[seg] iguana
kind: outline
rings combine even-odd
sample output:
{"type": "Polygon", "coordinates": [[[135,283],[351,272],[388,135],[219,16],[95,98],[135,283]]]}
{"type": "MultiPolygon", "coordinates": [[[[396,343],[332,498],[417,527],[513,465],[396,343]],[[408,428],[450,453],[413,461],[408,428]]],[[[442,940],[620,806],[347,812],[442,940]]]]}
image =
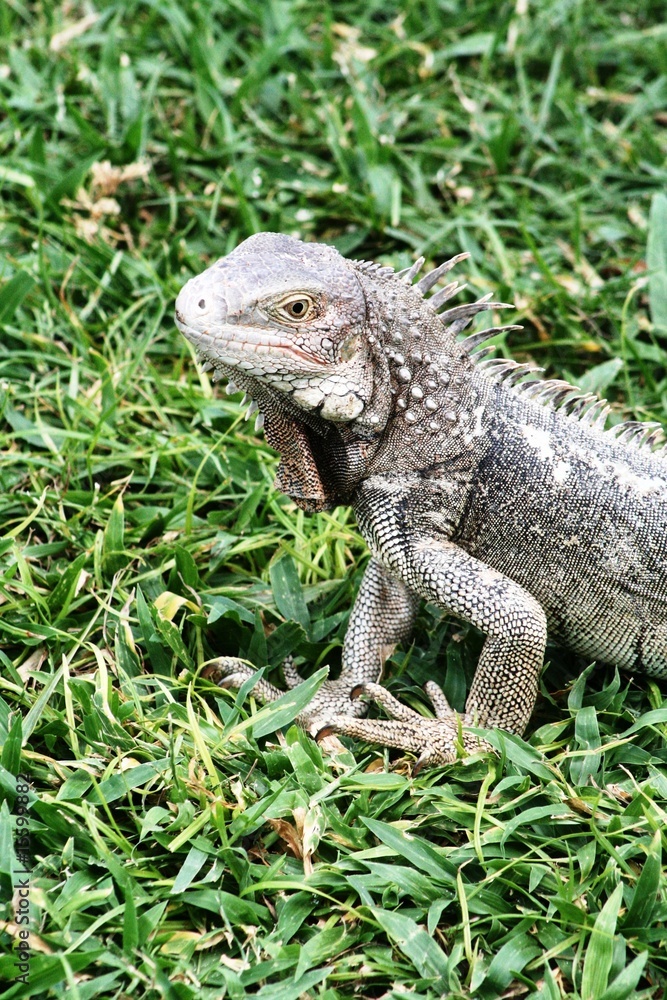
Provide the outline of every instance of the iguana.
{"type": "MultiPolygon", "coordinates": [[[[326,681],[299,720],[312,732],[331,731],[417,752],[419,765],[445,763],[481,744],[468,727],[499,728],[522,735],[534,708],[547,636],[585,658],[667,677],[667,458],[658,449],[658,425],[629,421],[605,430],[608,405],[560,380],[539,380],[532,365],[491,357],[482,343],[506,326],[459,337],[479,311],[502,308],[488,298],[440,311],[457,289],[456,282],[427,295],[465,254],[460,254],[418,279],[423,259],[404,270],[345,259],[334,248],[272,233],[255,234],[184,286],[176,302],[176,324],[216,376],[230,379],[228,391],[245,390],[259,411],[268,442],[281,456],[275,485],[307,512],[350,503],[372,555],[351,612],[339,679],[326,681]],[[463,715],[453,712],[435,682],[426,686],[438,718],[429,720],[402,705],[377,683],[386,657],[410,632],[421,597],[474,626],[486,637],[463,715]],[[359,689],[386,709],[390,720],[363,719],[366,699],[350,700],[359,689]]],[[[226,657],[218,662],[229,686],[237,686],[254,672],[244,661],[226,657]]],[[[279,697],[278,689],[262,680],[254,690],[263,701],[279,697]]],[[[301,680],[290,666],[285,681],[292,687],[301,680]]]]}

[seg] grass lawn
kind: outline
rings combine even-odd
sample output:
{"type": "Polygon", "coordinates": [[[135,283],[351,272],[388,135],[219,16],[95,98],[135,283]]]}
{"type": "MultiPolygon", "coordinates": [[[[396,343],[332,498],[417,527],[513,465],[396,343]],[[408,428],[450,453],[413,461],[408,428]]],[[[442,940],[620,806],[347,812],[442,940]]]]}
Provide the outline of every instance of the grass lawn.
{"type": "MultiPolygon", "coordinates": [[[[202,665],[215,654],[239,654],[276,676],[290,651],[307,673],[338,662],[349,609],[367,556],[347,509],[307,517],[271,487],[277,458],[244,418],[240,400],[212,386],[172,324],[173,300],[184,281],[255,231],[274,230],[333,243],[345,254],[404,267],[421,253],[432,263],[466,249],[470,296],[492,291],[517,307],[502,320],[524,324],[497,349],[609,397],[617,419],[664,419],[667,397],[667,42],[664,3],[653,0],[425,0],[345,2],[217,0],[7,0],[0,8],[0,842],[0,980],[3,997],[277,1000],[359,998],[659,998],[667,985],[667,884],[663,859],[667,814],[666,686],[589,665],[551,648],[538,708],[524,739],[501,738],[501,752],[411,777],[409,763],[360,744],[329,758],[281,715],[214,687],[202,665]]],[[[425,606],[412,644],[393,655],[390,688],[416,706],[424,679],[436,675],[461,708],[481,638],[425,606]]]]}

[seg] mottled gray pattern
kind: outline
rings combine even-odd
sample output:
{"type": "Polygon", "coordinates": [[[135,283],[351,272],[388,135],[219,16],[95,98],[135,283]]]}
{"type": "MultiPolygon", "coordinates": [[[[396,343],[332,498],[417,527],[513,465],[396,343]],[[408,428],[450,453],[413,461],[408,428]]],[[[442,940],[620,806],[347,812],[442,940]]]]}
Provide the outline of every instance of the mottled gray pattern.
{"type": "MultiPolygon", "coordinates": [[[[547,634],[581,655],[632,670],[667,676],[667,462],[662,451],[655,452],[656,426],[632,422],[605,431],[608,407],[559,380],[536,381],[532,367],[486,356],[487,331],[459,339],[474,314],[503,305],[486,300],[438,312],[457,290],[455,282],[429,296],[425,295],[463,254],[414,282],[422,262],[399,274],[386,267],[343,259],[333,248],[260,233],[185,285],[177,300],[177,324],[205,361],[256,401],[269,443],[281,453],[277,485],[305,510],[321,510],[343,502],[353,505],[361,531],[373,554],[350,617],[340,679],[325,683],[300,720],[313,733],[324,728],[416,751],[422,764],[450,761],[461,747],[473,749],[480,743],[461,727],[477,724],[523,733],[534,705],[547,634]],[[453,713],[434,684],[428,690],[438,718],[428,721],[400,705],[375,683],[393,646],[409,635],[421,596],[480,629],[487,636],[463,716],[453,713]],[[385,706],[392,720],[361,720],[365,703],[349,698],[360,691],[385,706]]],[[[253,669],[232,658],[218,663],[228,685],[239,684],[253,669]]],[[[275,698],[279,691],[263,681],[256,690],[261,698],[275,698]]],[[[300,680],[290,667],[285,678],[291,687],[300,680]]]]}

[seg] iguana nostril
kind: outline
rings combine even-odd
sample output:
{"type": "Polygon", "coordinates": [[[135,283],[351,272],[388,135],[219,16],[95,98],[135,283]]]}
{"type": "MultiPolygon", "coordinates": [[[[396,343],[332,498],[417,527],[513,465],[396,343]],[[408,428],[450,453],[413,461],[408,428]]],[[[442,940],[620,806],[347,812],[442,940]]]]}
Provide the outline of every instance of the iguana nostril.
{"type": "Polygon", "coordinates": [[[206,303],[205,299],[200,299],[198,303],[198,305],[200,309],[204,309],[206,305],[206,303]]]}

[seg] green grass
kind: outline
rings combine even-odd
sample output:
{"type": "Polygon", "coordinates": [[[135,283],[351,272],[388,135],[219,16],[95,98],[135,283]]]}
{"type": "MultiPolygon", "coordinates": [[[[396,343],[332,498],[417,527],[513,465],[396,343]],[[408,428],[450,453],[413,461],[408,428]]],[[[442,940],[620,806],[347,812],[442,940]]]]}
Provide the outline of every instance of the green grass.
{"type": "MultiPolygon", "coordinates": [[[[0,976],[5,997],[267,998],[568,997],[590,1000],[661,997],[667,982],[664,846],[667,808],[666,707],[657,683],[595,670],[554,649],[527,739],[499,738],[500,755],[410,777],[408,765],[391,770],[383,753],[357,745],[333,759],[293,728],[272,737],[266,715],[207,681],[201,665],[214,654],[239,654],[274,671],[292,649],[307,671],[338,662],[346,618],[366,556],[348,510],[306,517],[271,489],[276,457],[243,420],[239,402],[212,388],[172,325],[173,299],[184,280],[254,231],[272,229],[332,242],[349,255],[405,266],[422,252],[432,261],[468,249],[471,294],[492,290],[515,303],[524,331],[499,348],[608,395],[618,417],[662,418],[667,404],[667,138],[667,55],[664,4],[549,0],[528,5],[460,0],[318,4],[310,0],[53,3],[10,0],[0,8],[0,627],[0,976]],[[11,850],[19,814],[15,775],[31,781],[31,963],[26,982],[16,981],[18,878],[11,850]],[[91,13],[79,34],[59,34],[91,13]]],[[[425,607],[412,645],[394,655],[392,689],[416,704],[421,681],[435,673],[460,707],[480,641],[425,607]]]]}

